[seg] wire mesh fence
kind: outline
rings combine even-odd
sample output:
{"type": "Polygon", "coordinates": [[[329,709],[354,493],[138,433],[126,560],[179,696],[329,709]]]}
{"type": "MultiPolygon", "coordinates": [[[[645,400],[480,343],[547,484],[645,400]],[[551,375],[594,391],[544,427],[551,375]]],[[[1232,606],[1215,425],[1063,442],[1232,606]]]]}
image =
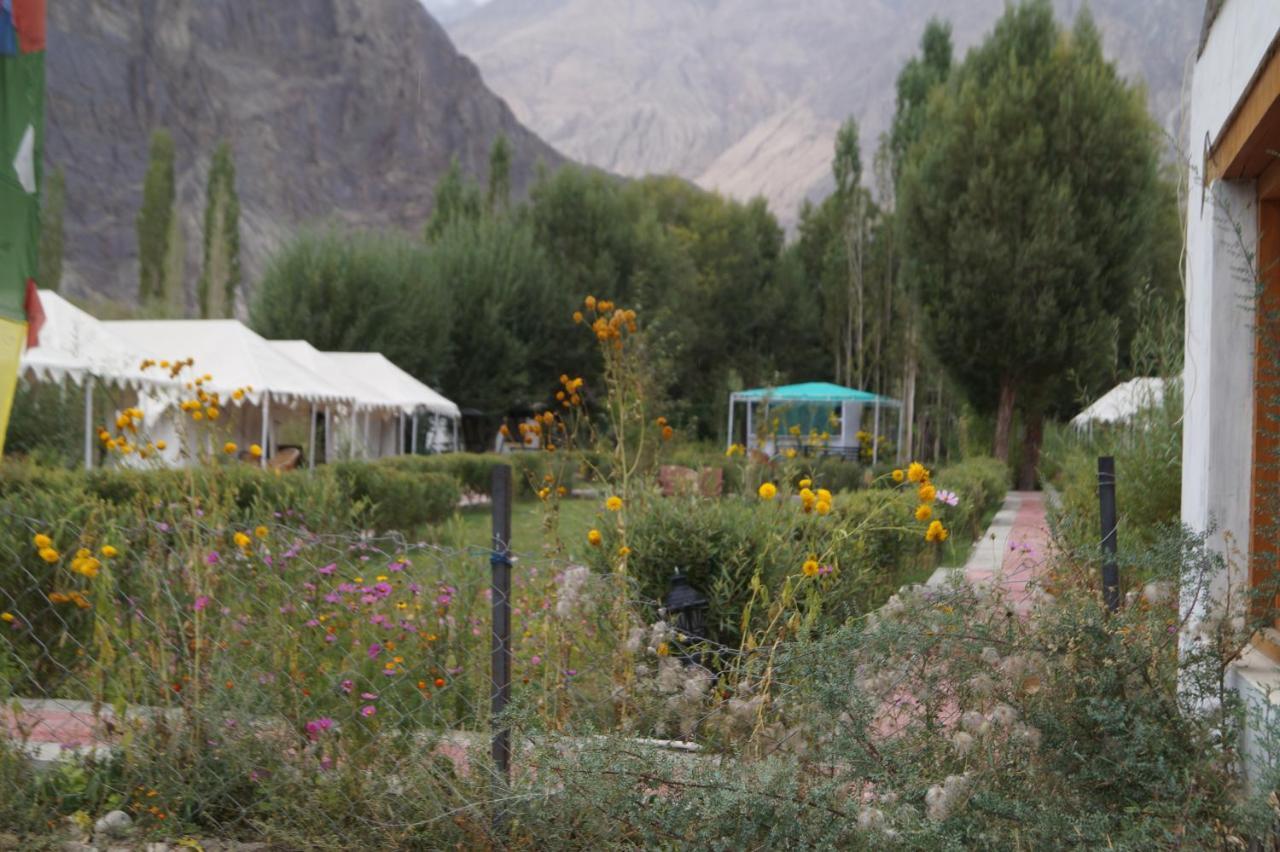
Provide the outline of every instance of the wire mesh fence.
{"type": "Polygon", "coordinates": [[[286,511],[255,525],[218,523],[200,511],[174,507],[127,526],[8,514],[1,517],[0,694],[5,725],[0,743],[0,825],[61,830],[113,809],[128,814],[137,833],[163,833],[171,826],[224,839],[272,837],[362,848],[362,836],[405,847],[434,845],[424,827],[443,821],[456,833],[491,842],[512,777],[530,771],[532,753],[554,738],[621,730],[656,736],[666,730],[640,718],[631,686],[636,668],[620,663],[619,652],[649,638],[638,617],[661,617],[660,601],[639,601],[625,578],[601,576],[561,555],[502,548],[450,548],[393,535],[317,532],[286,511]],[[510,765],[492,746],[494,733],[514,727],[510,765]]]}

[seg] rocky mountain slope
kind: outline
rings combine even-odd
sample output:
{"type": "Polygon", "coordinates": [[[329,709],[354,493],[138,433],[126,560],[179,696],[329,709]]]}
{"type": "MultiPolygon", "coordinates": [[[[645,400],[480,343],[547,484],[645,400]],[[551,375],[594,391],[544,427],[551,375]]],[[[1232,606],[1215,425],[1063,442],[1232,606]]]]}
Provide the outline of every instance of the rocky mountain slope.
{"type": "MultiPolygon", "coordinates": [[[[852,114],[861,124],[866,163],[892,116],[896,74],[915,51],[924,25],[932,15],[951,20],[958,56],[982,38],[1005,7],[1006,0],[834,0],[494,0],[449,26],[461,50],[478,63],[488,84],[511,104],[519,118],[565,154],[626,176],[669,171],[740,198],[762,193],[784,221],[792,222],[802,201],[825,193],[830,187],[829,164],[836,127],[852,114]]],[[[1089,4],[1104,36],[1106,49],[1125,73],[1147,79],[1152,110],[1165,126],[1175,131],[1186,69],[1195,47],[1203,4],[1186,0],[1092,0],[1089,4]]],[[[1072,19],[1084,0],[1054,0],[1063,19],[1072,19]]]]}
{"type": "Polygon", "coordinates": [[[63,167],[67,176],[65,292],[128,301],[137,297],[136,222],[151,130],[164,126],[174,135],[177,151],[177,191],[191,291],[198,276],[205,180],[210,158],[220,139],[232,142],[242,209],[241,236],[247,278],[252,283],[275,245],[302,225],[326,221],[353,228],[393,226],[417,231],[430,212],[435,182],[456,155],[467,172],[484,178],[491,141],[502,132],[513,142],[513,191],[526,192],[540,160],[553,168],[564,159],[518,122],[417,0],[111,0],[61,0],[48,4],[46,167],[63,167]]]}

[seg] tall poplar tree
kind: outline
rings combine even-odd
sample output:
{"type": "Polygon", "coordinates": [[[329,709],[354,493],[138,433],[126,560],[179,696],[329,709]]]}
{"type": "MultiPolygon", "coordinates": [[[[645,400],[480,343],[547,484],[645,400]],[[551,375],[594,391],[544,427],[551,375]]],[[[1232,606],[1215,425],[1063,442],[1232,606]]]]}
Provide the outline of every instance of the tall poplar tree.
{"type": "Polygon", "coordinates": [[[207,179],[206,202],[203,231],[203,262],[198,294],[201,317],[228,317],[234,315],[236,295],[241,279],[239,235],[239,204],[235,184],[235,170],[230,145],[224,141],[217,147],[212,158],[207,179]]]}
{"type": "Polygon", "coordinates": [[[61,282],[65,246],[63,221],[65,208],[65,173],[59,166],[45,183],[41,201],[41,226],[37,280],[41,288],[57,291],[61,282]]]}
{"type": "Polygon", "coordinates": [[[148,166],[143,186],[142,205],[136,221],[139,264],[139,298],[143,303],[163,298],[164,283],[174,209],[175,189],[174,167],[175,151],[172,136],[163,128],[153,132],[150,143],[148,166]]]}

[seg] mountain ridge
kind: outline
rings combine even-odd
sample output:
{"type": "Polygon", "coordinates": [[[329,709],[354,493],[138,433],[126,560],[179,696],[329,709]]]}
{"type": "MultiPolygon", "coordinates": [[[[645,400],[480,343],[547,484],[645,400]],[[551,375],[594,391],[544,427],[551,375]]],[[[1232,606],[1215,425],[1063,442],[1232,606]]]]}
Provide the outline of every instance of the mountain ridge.
{"type": "Polygon", "coordinates": [[[137,258],[135,227],[151,131],[162,126],[172,133],[177,151],[176,204],[185,247],[189,306],[199,274],[205,183],[210,158],[219,140],[231,141],[241,207],[241,247],[247,283],[256,279],[273,250],[299,228],[325,222],[339,228],[394,228],[415,234],[432,211],[434,183],[456,156],[465,172],[484,178],[490,145],[500,132],[512,142],[512,191],[522,196],[534,180],[538,162],[554,168],[566,160],[518,122],[504,101],[486,88],[475,65],[455,49],[447,33],[416,0],[296,0],[288,4],[245,3],[234,0],[127,0],[109,5],[91,0],[65,0],[48,6],[46,169],[62,167],[67,175],[65,290],[71,296],[129,302],[136,300],[137,258]]]}
{"type": "MultiPolygon", "coordinates": [[[[952,20],[957,60],[987,33],[1005,6],[1003,0],[972,0],[959,15],[954,0],[813,0],[798,5],[755,0],[494,0],[448,26],[460,48],[476,61],[488,85],[506,99],[519,119],[568,156],[625,176],[668,171],[742,200],[762,193],[785,224],[793,225],[803,201],[823,196],[831,187],[829,164],[836,128],[849,115],[859,120],[865,164],[869,166],[879,134],[887,130],[893,109],[895,79],[902,65],[917,52],[920,34],[931,16],[952,20]]],[[[1173,136],[1178,132],[1185,71],[1199,32],[1201,9],[1182,0],[1095,0],[1088,4],[1102,32],[1105,48],[1126,76],[1148,79],[1151,111],[1173,136]]],[[[1059,18],[1069,22],[1085,4],[1083,0],[1054,0],[1059,18]]]]}

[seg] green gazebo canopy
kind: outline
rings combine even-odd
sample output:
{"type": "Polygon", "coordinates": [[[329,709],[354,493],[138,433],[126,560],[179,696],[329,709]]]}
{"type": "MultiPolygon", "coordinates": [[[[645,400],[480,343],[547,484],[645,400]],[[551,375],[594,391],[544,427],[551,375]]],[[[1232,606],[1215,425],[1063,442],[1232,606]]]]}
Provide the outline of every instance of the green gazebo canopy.
{"type": "Polygon", "coordinates": [[[827,382],[808,382],[797,384],[768,388],[759,388],[732,393],[732,399],[736,401],[760,401],[767,400],[773,403],[825,403],[834,404],[848,402],[854,402],[872,404],[878,400],[881,405],[895,405],[897,401],[862,390],[840,386],[827,382]]]}

